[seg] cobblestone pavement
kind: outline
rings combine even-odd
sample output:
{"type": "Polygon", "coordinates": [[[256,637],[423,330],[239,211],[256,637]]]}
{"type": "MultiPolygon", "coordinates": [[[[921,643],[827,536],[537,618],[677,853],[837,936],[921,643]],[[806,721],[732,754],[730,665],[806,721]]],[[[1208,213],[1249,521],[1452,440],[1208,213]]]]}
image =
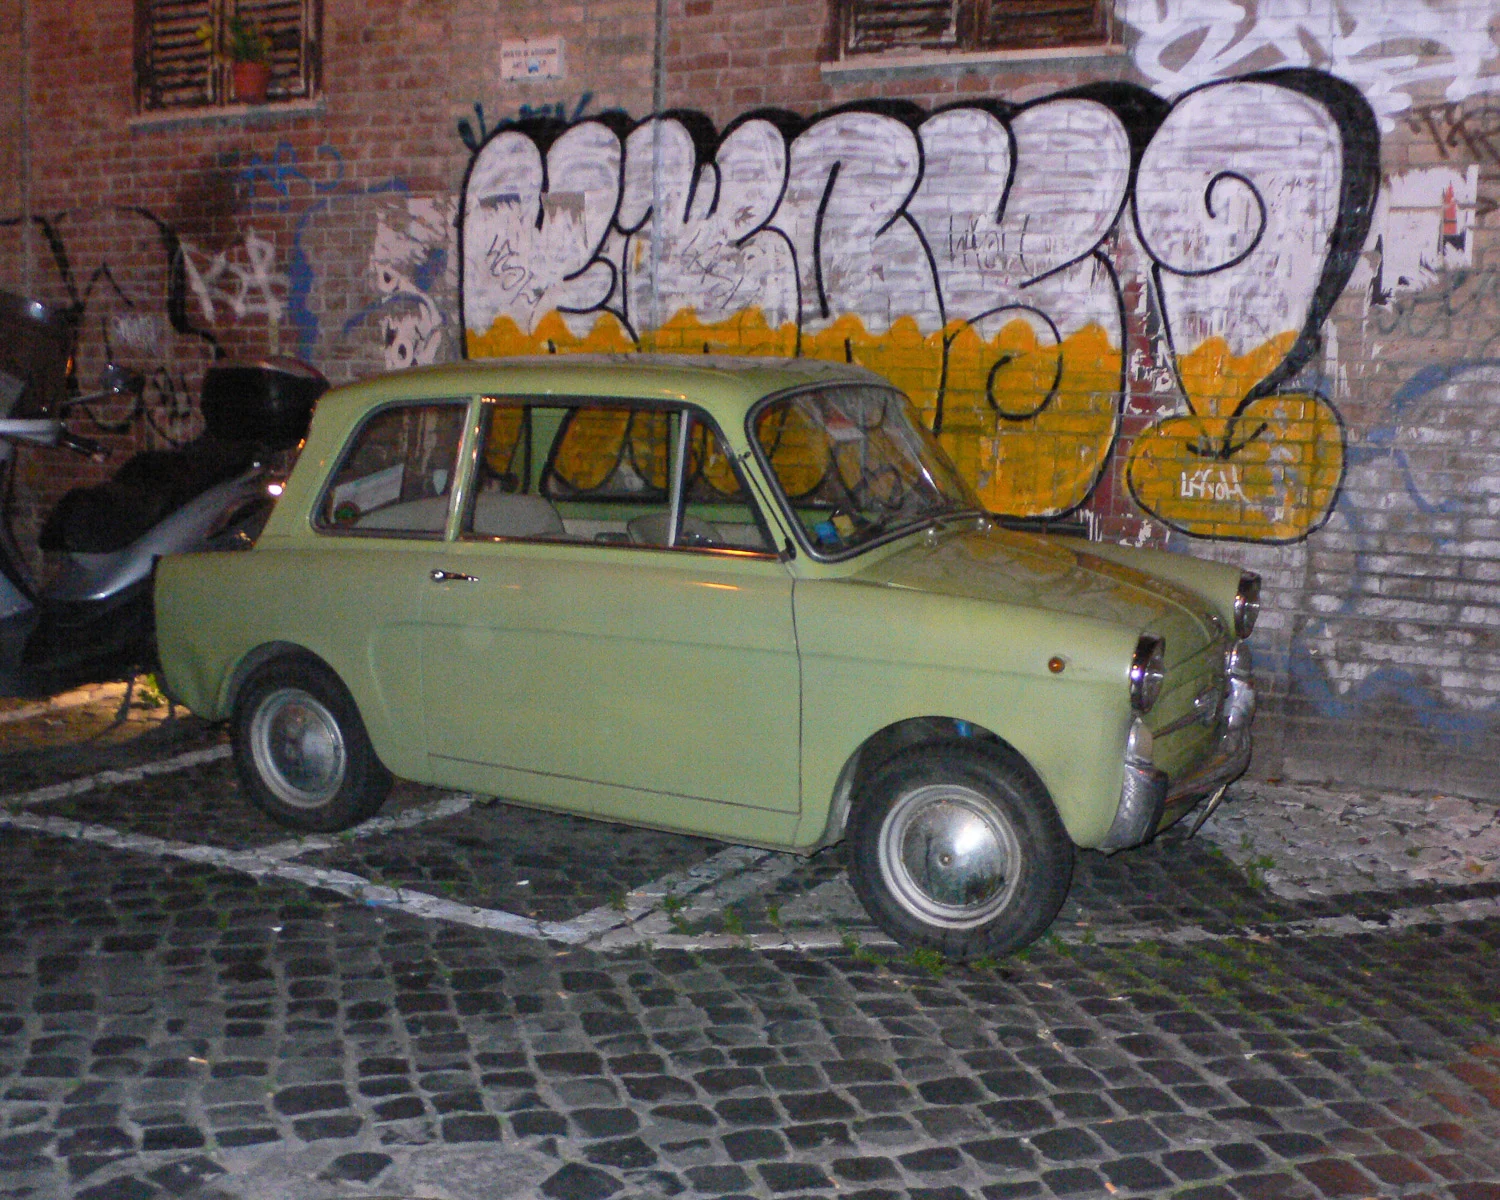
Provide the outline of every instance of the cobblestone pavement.
{"type": "Polygon", "coordinates": [[[1494,808],[1449,797],[1403,797],[1243,783],[1193,840],[1177,829],[1137,852],[1081,855],[1072,895],[1051,936],[1007,961],[951,968],[883,942],[852,898],[836,848],[807,860],[524,810],[403,784],[377,821],[341,837],[297,839],[260,818],[239,795],[220,731],[156,708],[121,708],[118,689],[39,711],[0,708],[0,1196],[165,1197],[346,1198],[860,1197],[865,1200],[1102,1196],[1248,1200],[1359,1196],[1500,1200],[1500,825],[1494,808]]]}

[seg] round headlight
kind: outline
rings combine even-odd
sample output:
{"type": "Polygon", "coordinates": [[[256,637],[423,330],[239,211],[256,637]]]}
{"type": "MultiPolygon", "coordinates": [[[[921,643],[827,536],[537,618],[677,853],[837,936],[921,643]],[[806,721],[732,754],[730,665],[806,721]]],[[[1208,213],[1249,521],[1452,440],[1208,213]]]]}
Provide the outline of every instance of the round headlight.
{"type": "Polygon", "coordinates": [[[1248,637],[1253,629],[1260,611],[1261,577],[1254,572],[1244,571],[1241,575],[1233,606],[1236,636],[1241,639],[1248,637]]]}
{"type": "Polygon", "coordinates": [[[1145,634],[1138,640],[1130,667],[1130,703],[1137,712],[1144,713],[1151,708],[1159,697],[1164,678],[1165,643],[1163,639],[1145,634]]]}

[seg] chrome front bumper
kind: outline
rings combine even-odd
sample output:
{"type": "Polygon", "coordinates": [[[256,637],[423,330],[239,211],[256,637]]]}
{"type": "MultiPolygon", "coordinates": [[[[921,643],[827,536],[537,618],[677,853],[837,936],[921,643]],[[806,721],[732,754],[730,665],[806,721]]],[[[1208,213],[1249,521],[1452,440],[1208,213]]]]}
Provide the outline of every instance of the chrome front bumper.
{"type": "Polygon", "coordinates": [[[1249,677],[1229,678],[1220,735],[1214,750],[1194,771],[1175,780],[1149,762],[1127,754],[1119,804],[1111,827],[1098,848],[1107,853],[1139,845],[1155,833],[1168,806],[1202,798],[1240,777],[1248,767],[1252,751],[1251,725],[1255,709],[1255,693],[1249,677]]]}

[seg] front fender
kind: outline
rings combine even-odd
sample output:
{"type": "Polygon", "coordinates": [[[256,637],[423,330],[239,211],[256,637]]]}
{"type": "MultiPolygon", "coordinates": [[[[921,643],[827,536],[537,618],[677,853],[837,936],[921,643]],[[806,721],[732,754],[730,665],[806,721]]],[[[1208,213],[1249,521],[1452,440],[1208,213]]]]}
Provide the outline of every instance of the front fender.
{"type": "Polygon", "coordinates": [[[870,739],[901,722],[937,717],[966,722],[994,735],[1024,758],[1045,785],[1071,838],[1081,846],[1095,846],[1106,836],[1119,803],[1125,742],[1131,718],[1125,679],[1136,633],[1099,621],[1032,609],[839,580],[799,581],[794,596],[803,674],[803,812],[797,835],[799,847],[821,841],[852,755],[870,739]]]}

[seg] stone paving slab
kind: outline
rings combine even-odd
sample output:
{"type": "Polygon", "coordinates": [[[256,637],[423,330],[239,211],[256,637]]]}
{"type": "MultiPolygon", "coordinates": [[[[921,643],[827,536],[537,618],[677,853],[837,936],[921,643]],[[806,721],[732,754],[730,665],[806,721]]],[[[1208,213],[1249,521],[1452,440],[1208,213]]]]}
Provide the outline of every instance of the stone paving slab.
{"type": "Polygon", "coordinates": [[[0,855],[0,1188],[17,1195],[446,1196],[888,1195],[894,1197],[1050,1195],[1482,1195],[1459,1185],[1500,1178],[1500,1016],[1495,993],[1497,924],[1345,939],[1333,961],[1304,939],[1230,940],[1211,947],[1046,945],[994,967],[943,970],[867,950],[805,954],[564,951],[370,908],[202,867],[132,861],[99,849],[19,836],[0,855]],[[446,1147],[463,1150],[444,1173],[446,1147]]]}
{"type": "Polygon", "coordinates": [[[723,843],[530,810],[489,801],[447,819],[426,823],[394,837],[353,841],[303,859],[310,864],[354,872],[381,883],[411,887],[481,907],[502,909],[545,921],[564,921],[601,906],[617,905],[623,912],[627,892],[669,871],[699,863],[724,848],[723,843]]]}
{"type": "Polygon", "coordinates": [[[15,795],[110,769],[125,769],[173,755],[224,743],[223,730],[133,690],[130,706],[121,710],[124,688],[115,686],[84,690],[82,701],[57,709],[29,704],[0,709],[0,716],[15,717],[17,713],[33,712],[28,719],[0,721],[0,793],[15,795]]]}
{"type": "MultiPolygon", "coordinates": [[[[0,727],[26,721],[44,721],[70,709],[92,706],[102,706],[113,703],[117,708],[126,701],[127,687],[126,683],[105,683],[101,684],[88,684],[66,692],[40,699],[25,697],[0,697],[0,727]]],[[[149,707],[159,707],[152,695],[149,707]]],[[[133,700],[135,690],[133,686],[129,689],[133,700]]]]}
{"type": "Polygon", "coordinates": [[[1293,899],[1434,884],[1448,886],[1500,882],[1500,809],[1494,803],[1438,794],[1426,796],[1285,786],[1249,781],[1234,786],[1235,801],[1222,806],[1205,824],[1202,833],[1242,866],[1251,865],[1276,893],[1293,899]]]}
{"type": "Polygon", "coordinates": [[[1493,812],[1447,799],[1243,786],[1192,841],[1179,829],[1136,852],[1081,855],[1073,892],[1051,936],[1012,959],[957,968],[884,944],[858,910],[837,847],[808,861],[653,833],[627,846],[618,828],[421,790],[351,837],[301,840],[256,824],[222,756],[179,771],[89,783],[88,769],[140,769],[161,757],[223,746],[220,730],[143,720],[125,734],[0,756],[0,793],[42,785],[48,754],[83,791],[29,804],[0,831],[0,1195],[108,1200],[392,1197],[483,1198],[832,1197],[889,1200],[1096,1196],[1247,1200],[1357,1196],[1500,1200],[1500,881],[1493,878],[1493,812]],[[608,920],[588,947],[524,936],[449,919],[467,902],[537,906],[519,878],[556,880],[534,911],[608,920]],[[402,908],[319,887],[335,864],[430,888],[441,906],[402,908]],[[150,837],[215,851],[217,858],[152,857],[150,837]],[[105,843],[58,833],[79,823],[128,831],[105,843]],[[252,859],[305,874],[249,873],[252,859]]]}

